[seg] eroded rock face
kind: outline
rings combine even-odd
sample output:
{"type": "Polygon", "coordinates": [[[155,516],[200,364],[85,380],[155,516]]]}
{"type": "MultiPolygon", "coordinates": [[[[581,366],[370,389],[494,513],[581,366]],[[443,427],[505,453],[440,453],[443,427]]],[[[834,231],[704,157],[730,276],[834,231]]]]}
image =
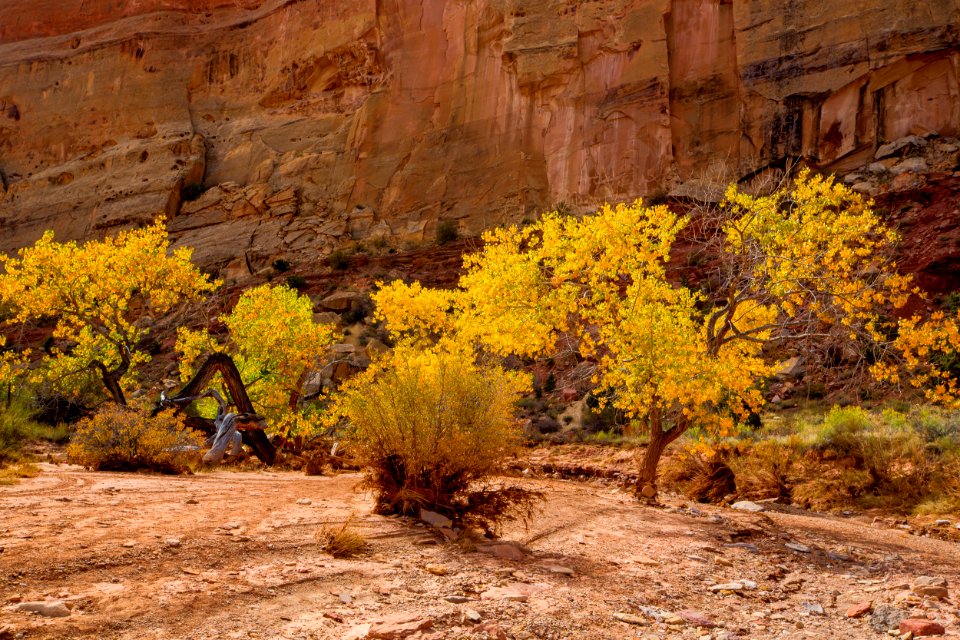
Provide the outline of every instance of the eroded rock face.
{"type": "Polygon", "coordinates": [[[861,0],[856,6],[832,0],[299,0],[8,0],[0,5],[0,252],[28,244],[49,227],[65,238],[87,237],[167,213],[177,242],[195,245],[200,262],[235,273],[254,272],[278,256],[318,256],[347,239],[382,238],[400,243],[430,239],[439,220],[454,219],[466,233],[562,204],[576,208],[659,193],[685,193],[702,181],[730,180],[797,157],[840,170],[865,164],[880,144],[912,135],[960,133],[960,32],[956,24],[960,1],[861,0]]]}

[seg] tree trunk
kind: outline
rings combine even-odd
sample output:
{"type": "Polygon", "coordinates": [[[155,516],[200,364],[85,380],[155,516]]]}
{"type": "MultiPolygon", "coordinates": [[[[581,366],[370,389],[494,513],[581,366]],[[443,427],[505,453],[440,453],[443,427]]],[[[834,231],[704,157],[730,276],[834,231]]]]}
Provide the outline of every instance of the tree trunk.
{"type": "Polygon", "coordinates": [[[652,410],[648,418],[649,432],[649,442],[641,460],[636,488],[637,498],[656,503],[658,493],[657,480],[659,462],[666,447],[674,441],[687,430],[689,422],[683,417],[679,417],[676,425],[664,432],[663,428],[662,411],[658,408],[652,410]]]}
{"type": "MultiPolygon", "coordinates": [[[[227,354],[215,353],[206,360],[194,376],[179,393],[153,409],[155,414],[167,406],[183,407],[190,402],[192,397],[199,395],[218,372],[221,376],[234,404],[240,413],[252,415],[256,413],[247,393],[240,374],[233,360],[227,354]]],[[[241,429],[240,430],[244,443],[249,446],[257,457],[267,465],[271,465],[275,462],[276,450],[263,430],[258,428],[241,429]]]]}
{"type": "Polygon", "coordinates": [[[637,497],[652,501],[656,500],[658,491],[657,486],[657,472],[660,459],[667,445],[666,435],[659,426],[651,423],[650,434],[650,439],[641,461],[637,483],[637,497]]]}
{"type": "Polygon", "coordinates": [[[102,373],[101,378],[103,383],[109,392],[113,400],[117,405],[126,406],[126,400],[118,379],[102,368],[101,373],[102,373]]]}

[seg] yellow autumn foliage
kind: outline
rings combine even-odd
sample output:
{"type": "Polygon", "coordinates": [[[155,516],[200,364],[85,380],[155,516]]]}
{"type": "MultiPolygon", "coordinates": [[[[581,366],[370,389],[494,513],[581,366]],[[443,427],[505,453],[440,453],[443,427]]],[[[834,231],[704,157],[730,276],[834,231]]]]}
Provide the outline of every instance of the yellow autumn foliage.
{"type": "Polygon", "coordinates": [[[881,308],[902,304],[909,292],[909,280],[898,275],[887,256],[896,237],[858,194],[831,180],[804,172],[787,188],[766,197],[750,196],[731,186],[723,202],[717,289],[709,296],[669,282],[665,273],[674,243],[689,221],[663,206],[646,206],[642,201],[605,207],[583,219],[551,213],[533,225],[500,229],[485,233],[483,250],[466,257],[458,289],[442,293],[400,283],[387,284],[375,298],[379,316],[397,337],[437,333],[490,354],[530,356],[551,353],[561,335],[573,337],[581,358],[594,366],[594,381],[623,412],[647,425],[651,444],[641,468],[642,482],[653,482],[661,450],[694,424],[720,433],[733,429],[739,416],[760,407],[763,399],[757,383],[775,370],[763,347],[774,342],[784,348],[818,339],[868,341],[882,337],[881,308]]]}
{"type": "Polygon", "coordinates": [[[146,409],[106,405],[93,416],[80,422],[67,449],[68,458],[72,462],[94,470],[111,471],[124,471],[144,469],[166,472],[181,472],[187,469],[190,456],[198,457],[196,453],[203,444],[204,436],[184,426],[183,418],[170,409],[153,416],[146,409]]]}
{"type": "Polygon", "coordinates": [[[178,330],[177,350],[181,353],[180,372],[182,380],[188,381],[208,353],[221,351],[231,355],[240,373],[254,407],[270,421],[272,429],[283,433],[301,432],[310,428],[298,405],[299,396],[307,373],[319,366],[323,357],[334,340],[334,325],[316,323],[313,318],[313,306],[310,298],[285,285],[262,285],[243,292],[231,313],[221,316],[229,332],[226,341],[219,341],[205,330],[195,331],[184,328],[178,330]]]}
{"type": "Polygon", "coordinates": [[[54,346],[34,373],[34,381],[51,383],[67,391],[77,392],[91,375],[99,378],[117,403],[125,402],[123,391],[133,385],[138,368],[150,360],[150,355],[139,346],[150,331],[151,324],[183,302],[198,299],[218,285],[198,270],[190,261],[192,250],[188,248],[171,249],[163,218],[150,226],[124,231],[100,241],[59,243],[49,231],[32,246],[20,250],[17,257],[0,255],[0,301],[11,310],[13,322],[22,323],[50,318],[55,322],[53,333],[54,346]]]}
{"type": "Polygon", "coordinates": [[[377,491],[378,512],[418,513],[420,507],[449,512],[453,501],[463,497],[473,483],[487,478],[499,469],[505,457],[512,453],[518,443],[519,432],[514,415],[514,402],[530,387],[526,375],[478,363],[473,350],[445,339],[434,345],[427,346],[409,341],[399,343],[392,353],[374,362],[371,367],[346,383],[338,400],[338,412],[348,420],[347,441],[367,472],[367,483],[377,491]]]}
{"type": "Polygon", "coordinates": [[[907,380],[910,385],[918,389],[933,403],[960,409],[960,380],[956,377],[960,371],[960,316],[947,314],[941,311],[931,314],[927,319],[917,315],[900,320],[898,327],[898,334],[892,345],[900,357],[900,362],[890,361],[877,362],[873,367],[873,372],[876,377],[896,383],[907,380]]]}
{"type": "Polygon", "coordinates": [[[0,334],[0,392],[9,385],[13,385],[15,381],[24,375],[30,354],[29,350],[19,354],[12,351],[5,351],[6,338],[0,334]]]}

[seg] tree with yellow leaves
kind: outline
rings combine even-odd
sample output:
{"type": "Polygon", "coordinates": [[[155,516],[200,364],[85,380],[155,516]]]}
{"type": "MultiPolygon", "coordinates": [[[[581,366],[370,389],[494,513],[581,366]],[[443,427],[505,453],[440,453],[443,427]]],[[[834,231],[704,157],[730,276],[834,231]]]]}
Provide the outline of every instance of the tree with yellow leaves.
{"type": "Polygon", "coordinates": [[[929,402],[960,409],[960,314],[949,314],[938,310],[925,318],[917,314],[900,320],[896,337],[891,344],[897,357],[875,363],[872,369],[878,379],[896,383],[907,382],[922,393],[929,402]]]}
{"type": "Polygon", "coordinates": [[[13,323],[22,323],[52,319],[54,345],[34,373],[34,378],[76,392],[92,374],[99,379],[117,404],[126,404],[124,392],[134,381],[137,369],[151,359],[141,345],[153,322],[186,301],[198,299],[218,285],[190,263],[192,249],[182,248],[171,251],[163,219],[147,227],[124,231],[100,241],[58,243],[49,231],[31,247],[21,249],[17,257],[0,255],[0,301],[10,309],[13,323]]]}
{"type": "Polygon", "coordinates": [[[535,225],[494,230],[485,235],[485,248],[465,259],[465,272],[456,291],[439,292],[398,283],[386,286],[376,295],[377,315],[398,335],[448,335],[492,354],[534,356],[551,352],[561,335],[574,337],[581,359],[593,365],[593,381],[617,407],[645,425],[650,440],[640,463],[638,493],[655,498],[657,466],[664,449],[693,425],[722,432],[764,401],[757,383],[775,371],[770,353],[813,352],[824,343],[860,346],[882,337],[881,308],[904,303],[908,284],[887,257],[896,238],[860,196],[830,179],[802,172],[790,187],[760,198],[730,188],[715,218],[713,289],[706,293],[669,283],[665,269],[678,235],[689,222],[662,206],[628,205],[608,206],[582,220],[548,213],[535,225]]]}
{"type": "Polygon", "coordinates": [[[6,338],[0,334],[0,397],[2,397],[2,393],[6,392],[7,397],[6,402],[8,407],[12,400],[12,390],[19,379],[24,375],[29,356],[29,350],[19,354],[11,350],[6,350],[6,338]]]}
{"type": "Polygon", "coordinates": [[[271,420],[274,428],[286,433],[304,429],[299,400],[306,375],[320,364],[322,358],[334,340],[334,325],[315,323],[311,299],[284,285],[279,286],[263,285],[244,291],[231,312],[221,317],[228,330],[227,340],[219,341],[206,330],[194,331],[183,327],[178,330],[177,350],[182,354],[180,365],[181,378],[185,381],[191,378],[204,355],[213,352],[229,353],[237,366],[252,402],[259,413],[271,420]]]}

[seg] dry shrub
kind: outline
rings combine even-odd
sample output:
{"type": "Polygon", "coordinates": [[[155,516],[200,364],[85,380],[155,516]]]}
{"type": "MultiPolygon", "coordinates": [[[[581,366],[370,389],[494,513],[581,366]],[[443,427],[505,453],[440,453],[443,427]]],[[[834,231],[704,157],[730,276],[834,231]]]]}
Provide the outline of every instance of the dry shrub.
{"type": "Polygon", "coordinates": [[[504,523],[521,521],[525,526],[533,516],[539,503],[546,498],[542,492],[533,491],[515,486],[496,486],[482,488],[466,492],[455,501],[453,511],[464,526],[482,529],[490,537],[500,535],[504,523]]]}
{"type": "Polygon", "coordinates": [[[826,464],[810,466],[806,475],[792,490],[792,498],[794,503],[805,508],[817,510],[826,510],[855,504],[867,495],[871,482],[870,473],[863,469],[849,468],[826,464]]]}
{"type": "Polygon", "coordinates": [[[669,484],[675,486],[687,497],[700,503],[719,503],[737,490],[736,478],[727,461],[735,454],[735,450],[726,446],[711,446],[693,445],[686,447],[665,465],[664,480],[669,484]]]}
{"type": "Polygon", "coordinates": [[[92,417],[81,422],[66,451],[70,461],[94,470],[107,471],[127,471],[144,469],[169,473],[180,473],[188,470],[188,462],[196,457],[198,449],[203,445],[203,438],[199,433],[185,427],[181,416],[177,416],[172,410],[162,412],[152,417],[146,410],[130,408],[111,404],[101,409],[92,417]]]}
{"type": "Polygon", "coordinates": [[[792,490],[798,477],[802,472],[802,443],[798,436],[792,436],[784,440],[776,439],[762,440],[749,447],[740,455],[731,459],[730,466],[735,476],[739,497],[755,500],[773,498],[788,502],[792,499],[792,490]]]}
{"type": "Polygon", "coordinates": [[[840,457],[845,462],[843,466],[868,473],[868,479],[861,493],[879,495],[894,495],[905,501],[915,500],[928,491],[932,472],[932,461],[928,456],[923,434],[912,426],[906,415],[894,412],[872,413],[858,407],[833,408],[824,419],[817,448],[840,457]]]}
{"type": "Polygon", "coordinates": [[[351,528],[352,516],[339,526],[324,525],[316,534],[317,540],[324,552],[328,553],[335,558],[349,558],[360,554],[367,548],[367,542],[364,536],[351,528]]]}
{"type": "Polygon", "coordinates": [[[36,477],[40,474],[40,470],[35,464],[28,462],[20,462],[0,469],[0,486],[17,484],[22,479],[36,477]]]}
{"type": "Polygon", "coordinates": [[[918,407],[906,413],[892,411],[872,412],[858,407],[834,408],[819,421],[799,424],[794,433],[780,437],[753,433],[750,438],[710,444],[691,442],[667,465],[665,478],[689,497],[700,501],[721,502],[735,484],[737,497],[745,499],[776,499],[819,510],[852,507],[876,507],[928,514],[960,513],[960,413],[918,407]]]}
{"type": "Polygon", "coordinates": [[[399,346],[389,361],[369,370],[344,393],[343,410],[351,425],[348,437],[353,452],[366,471],[366,482],[376,493],[376,512],[383,514],[417,515],[422,508],[442,513],[461,523],[472,510],[476,519],[494,521],[511,518],[511,505],[525,509],[535,496],[520,489],[476,489],[477,485],[498,472],[504,460],[518,449],[519,430],[514,419],[514,405],[526,383],[516,374],[497,367],[478,365],[470,353],[440,349],[427,350],[399,346]]]}

